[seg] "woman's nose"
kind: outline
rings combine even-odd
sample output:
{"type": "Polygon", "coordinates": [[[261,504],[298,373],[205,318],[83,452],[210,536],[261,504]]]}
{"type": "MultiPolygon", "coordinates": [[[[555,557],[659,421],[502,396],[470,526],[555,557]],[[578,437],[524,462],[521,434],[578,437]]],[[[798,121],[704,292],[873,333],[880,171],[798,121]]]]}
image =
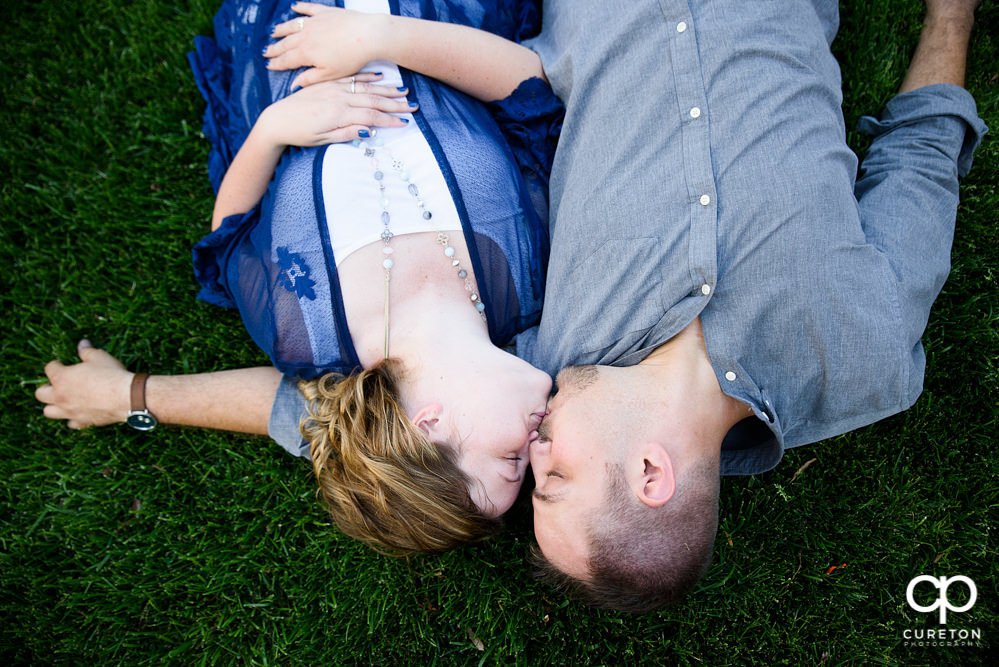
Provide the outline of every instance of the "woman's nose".
{"type": "Polygon", "coordinates": [[[529,459],[532,469],[536,476],[543,472],[540,468],[544,466],[544,462],[550,452],[550,442],[536,439],[529,444],[528,451],[529,459]]]}

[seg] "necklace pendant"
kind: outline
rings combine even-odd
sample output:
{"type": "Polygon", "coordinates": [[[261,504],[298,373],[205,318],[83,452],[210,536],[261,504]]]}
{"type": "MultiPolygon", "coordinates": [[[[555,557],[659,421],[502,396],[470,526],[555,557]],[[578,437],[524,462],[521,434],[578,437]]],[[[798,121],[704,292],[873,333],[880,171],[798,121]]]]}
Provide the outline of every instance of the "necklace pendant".
{"type": "MultiPolygon", "coordinates": [[[[390,228],[391,216],[388,209],[390,205],[385,180],[385,173],[379,163],[379,151],[404,184],[423,220],[430,221],[433,217],[432,212],[426,209],[426,205],[420,194],[418,186],[410,181],[411,177],[402,160],[394,157],[389,149],[384,147],[384,140],[379,137],[375,139],[375,131],[372,130],[373,145],[355,140],[352,144],[362,150],[372,169],[372,177],[378,189],[381,210],[380,218],[383,228],[380,236],[384,244],[382,250],[383,257],[382,264],[385,276],[384,315],[384,353],[386,360],[389,355],[390,284],[394,250],[391,246],[391,239],[395,236],[390,228]]],[[[461,268],[456,249],[450,245],[448,234],[437,229],[437,240],[463,284],[471,302],[483,321],[487,322],[485,308],[466,270],[461,268]]],[[[437,223],[432,223],[435,229],[437,223]]]]}

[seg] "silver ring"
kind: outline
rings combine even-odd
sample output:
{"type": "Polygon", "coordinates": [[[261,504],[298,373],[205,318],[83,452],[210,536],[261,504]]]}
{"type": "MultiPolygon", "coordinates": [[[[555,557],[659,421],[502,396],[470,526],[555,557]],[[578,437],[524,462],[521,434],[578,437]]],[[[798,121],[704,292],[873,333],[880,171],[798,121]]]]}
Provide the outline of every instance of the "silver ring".
{"type": "Polygon", "coordinates": [[[296,23],[298,27],[298,31],[301,32],[304,28],[304,24],[305,20],[304,17],[299,17],[296,21],[296,23]]]}
{"type": "Polygon", "coordinates": [[[350,91],[352,94],[355,93],[355,77],[351,75],[350,80],[350,91]]]}

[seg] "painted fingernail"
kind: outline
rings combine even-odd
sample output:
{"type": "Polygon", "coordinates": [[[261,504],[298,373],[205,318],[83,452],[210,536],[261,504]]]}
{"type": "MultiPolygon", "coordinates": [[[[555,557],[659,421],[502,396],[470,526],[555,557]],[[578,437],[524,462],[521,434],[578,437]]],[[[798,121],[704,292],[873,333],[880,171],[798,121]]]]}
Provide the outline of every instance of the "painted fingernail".
{"type": "Polygon", "coordinates": [[[297,85],[291,88],[290,93],[294,93],[301,89],[301,86],[297,85]]]}
{"type": "Polygon", "coordinates": [[[264,55],[265,55],[268,48],[268,46],[264,46],[261,50],[261,54],[264,55]]]}
{"type": "Polygon", "coordinates": [[[358,131],[358,135],[363,138],[367,138],[370,137],[370,132],[366,129],[362,129],[358,131]]]}
{"type": "Polygon", "coordinates": [[[382,76],[382,72],[374,72],[373,74],[376,76],[382,76]]]}
{"type": "Polygon", "coordinates": [[[409,102],[408,104],[410,108],[414,108],[418,107],[418,103],[416,102],[409,102]]]}
{"type": "Polygon", "coordinates": [[[400,118],[400,120],[404,123],[408,124],[410,122],[409,119],[404,118],[400,118]]]}
{"type": "Polygon", "coordinates": [[[403,92],[407,90],[408,89],[404,86],[400,86],[402,87],[397,87],[397,90],[401,92],[403,92]]]}

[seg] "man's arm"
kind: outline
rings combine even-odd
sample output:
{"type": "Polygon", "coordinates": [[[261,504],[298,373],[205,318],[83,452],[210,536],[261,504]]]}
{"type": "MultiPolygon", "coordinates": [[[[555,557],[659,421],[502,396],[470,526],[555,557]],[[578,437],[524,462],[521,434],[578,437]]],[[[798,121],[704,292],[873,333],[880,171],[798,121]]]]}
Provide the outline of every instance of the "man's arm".
{"type": "Polygon", "coordinates": [[[483,101],[492,101],[506,98],[525,80],[535,77],[545,79],[540,58],[530,49],[488,32],[462,25],[384,14],[367,14],[300,1],[293,8],[304,17],[277,25],[271,36],[281,39],[265,51],[271,69],[282,70],[311,67],[296,78],[292,85],[306,86],[322,81],[348,76],[373,60],[387,60],[403,67],[437,79],[483,101]]]}
{"type": "MultiPolygon", "coordinates": [[[[150,376],[146,385],[146,407],[160,422],[264,435],[268,433],[268,420],[282,374],[273,367],[258,367],[199,374],[167,376],[161,375],[150,376]]],[[[101,426],[124,421],[130,409],[130,386],[133,375],[116,358],[83,340],[77,349],[82,362],[67,366],[57,361],[50,362],[44,369],[50,383],[38,388],[35,393],[37,399],[46,404],[43,412],[47,418],[67,420],[68,427],[76,429],[92,426],[101,426]]]]}
{"type": "Polygon", "coordinates": [[[917,48],[898,93],[913,91],[924,86],[936,84],[949,84],[964,86],[968,46],[974,21],[974,13],[981,0],[927,0],[927,12],[917,48]]]}
{"type": "Polygon", "coordinates": [[[977,115],[974,99],[962,88],[974,11],[980,0],[928,0],[926,21],[911,65],[898,96],[890,100],[880,120],[868,117],[860,119],[859,129],[875,136],[862,164],[855,188],[865,235],[887,258],[898,280],[903,332],[909,345],[915,345],[925,329],[931,307],[949,272],[951,248],[959,196],[958,177],[970,169],[973,152],[986,129],[977,115]]]}

